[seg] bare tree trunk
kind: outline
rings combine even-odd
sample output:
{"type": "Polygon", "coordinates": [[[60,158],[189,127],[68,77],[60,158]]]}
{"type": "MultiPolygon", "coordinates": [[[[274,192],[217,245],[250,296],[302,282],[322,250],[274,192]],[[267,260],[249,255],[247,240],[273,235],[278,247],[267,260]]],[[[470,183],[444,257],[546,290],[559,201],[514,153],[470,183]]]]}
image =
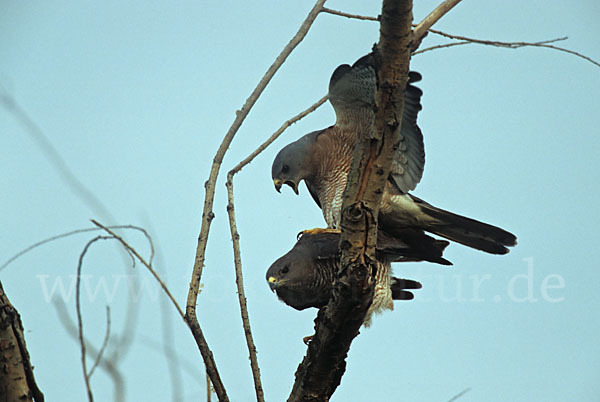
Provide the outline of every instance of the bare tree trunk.
{"type": "Polygon", "coordinates": [[[298,368],[294,385],[288,402],[328,401],[340,382],[345,370],[345,360],[352,341],[357,335],[373,296],[375,265],[375,250],[377,231],[377,217],[382,194],[390,171],[392,161],[399,138],[404,96],[409,64],[412,15],[412,0],[383,0],[379,48],[379,62],[377,104],[378,108],[375,125],[369,132],[357,133],[358,139],[353,162],[344,196],[341,229],[342,272],[334,287],[333,295],[328,305],[319,311],[315,324],[316,332],[309,345],[307,354],[298,368]]]}
{"type": "Polygon", "coordinates": [[[42,393],[36,385],[28,352],[26,347],[21,320],[17,311],[12,305],[4,292],[1,282],[0,283],[0,399],[2,402],[7,401],[29,401],[44,402],[44,397],[42,393]]]}

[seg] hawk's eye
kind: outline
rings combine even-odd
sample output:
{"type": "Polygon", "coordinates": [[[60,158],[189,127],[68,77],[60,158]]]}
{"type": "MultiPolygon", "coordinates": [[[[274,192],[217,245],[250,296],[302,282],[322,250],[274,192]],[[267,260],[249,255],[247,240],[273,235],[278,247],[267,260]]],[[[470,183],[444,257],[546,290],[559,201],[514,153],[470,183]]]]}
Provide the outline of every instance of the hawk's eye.
{"type": "Polygon", "coordinates": [[[289,170],[289,166],[287,165],[283,165],[282,168],[282,173],[287,173],[289,170]]]}
{"type": "Polygon", "coordinates": [[[284,266],[281,270],[282,271],[280,272],[284,274],[289,272],[289,268],[288,266],[284,266]]]}

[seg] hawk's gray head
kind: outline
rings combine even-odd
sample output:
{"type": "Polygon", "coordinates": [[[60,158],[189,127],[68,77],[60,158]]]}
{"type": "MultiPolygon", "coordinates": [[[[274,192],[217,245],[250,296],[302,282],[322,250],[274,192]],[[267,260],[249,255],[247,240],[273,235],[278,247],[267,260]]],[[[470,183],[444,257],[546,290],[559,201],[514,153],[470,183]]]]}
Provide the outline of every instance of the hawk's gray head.
{"type": "Polygon", "coordinates": [[[286,184],[290,186],[297,195],[298,193],[298,187],[301,181],[311,176],[311,172],[310,159],[312,147],[317,137],[323,130],[319,130],[308,134],[284,147],[277,155],[272,166],[272,177],[276,190],[280,192],[282,185],[286,184]]]}

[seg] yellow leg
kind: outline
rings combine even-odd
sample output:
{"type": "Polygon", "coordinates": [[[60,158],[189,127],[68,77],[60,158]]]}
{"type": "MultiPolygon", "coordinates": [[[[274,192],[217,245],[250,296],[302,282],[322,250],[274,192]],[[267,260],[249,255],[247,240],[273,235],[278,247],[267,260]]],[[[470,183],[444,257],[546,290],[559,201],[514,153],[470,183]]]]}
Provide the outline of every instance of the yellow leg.
{"type": "Polygon", "coordinates": [[[297,235],[297,239],[304,235],[315,235],[325,233],[332,233],[337,234],[341,233],[341,229],[325,228],[316,228],[312,229],[304,230],[297,235]]]}
{"type": "Polygon", "coordinates": [[[312,340],[314,336],[315,335],[309,335],[311,336],[307,336],[303,338],[303,341],[305,345],[309,345],[309,344],[312,340]]]}

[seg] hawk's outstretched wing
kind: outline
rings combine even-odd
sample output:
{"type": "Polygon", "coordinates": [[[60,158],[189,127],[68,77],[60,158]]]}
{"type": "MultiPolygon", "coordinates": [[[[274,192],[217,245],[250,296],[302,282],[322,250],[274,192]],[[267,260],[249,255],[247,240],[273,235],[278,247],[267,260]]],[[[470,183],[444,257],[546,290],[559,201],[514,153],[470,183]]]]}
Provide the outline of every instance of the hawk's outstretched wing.
{"type": "MultiPolygon", "coordinates": [[[[373,120],[376,107],[375,99],[377,83],[373,56],[370,54],[361,58],[352,65],[345,64],[338,67],[331,76],[329,87],[329,99],[336,113],[336,126],[351,127],[359,120],[373,120]]],[[[392,167],[391,176],[399,189],[405,193],[414,189],[422,177],[425,163],[425,154],[422,134],[417,124],[418,113],[422,108],[420,101],[423,92],[412,84],[421,80],[421,75],[415,72],[409,72],[409,82],[405,91],[405,97],[400,140],[392,167]]]]}

